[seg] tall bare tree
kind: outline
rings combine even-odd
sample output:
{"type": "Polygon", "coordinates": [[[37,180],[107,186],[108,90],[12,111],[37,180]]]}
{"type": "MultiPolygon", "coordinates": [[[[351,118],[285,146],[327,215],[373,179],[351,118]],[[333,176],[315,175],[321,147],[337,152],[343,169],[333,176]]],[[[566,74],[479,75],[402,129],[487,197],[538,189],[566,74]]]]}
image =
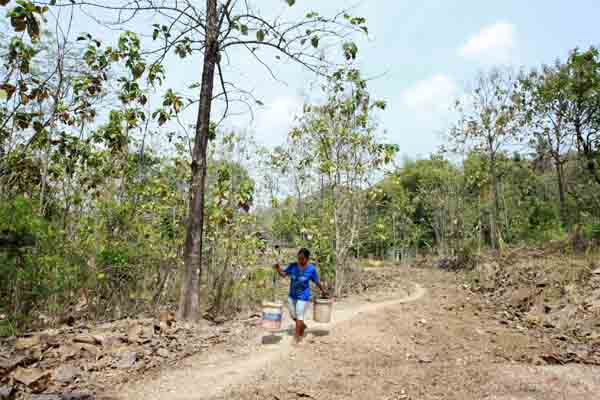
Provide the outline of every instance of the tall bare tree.
{"type": "MultiPolygon", "coordinates": [[[[373,117],[375,111],[386,107],[386,102],[373,100],[367,90],[367,82],[362,78],[359,70],[350,65],[337,71],[324,87],[328,102],[321,106],[307,105],[303,115],[299,120],[299,126],[290,132],[290,151],[295,153],[297,148],[304,147],[310,150],[299,159],[287,158],[298,171],[313,170],[303,174],[304,179],[313,181],[313,188],[317,189],[319,185],[315,180],[323,178],[320,205],[320,220],[317,226],[312,228],[312,234],[321,234],[328,229],[332,241],[331,250],[334,256],[335,284],[336,294],[340,296],[347,282],[346,275],[348,270],[352,249],[356,247],[360,231],[364,223],[364,210],[368,193],[365,189],[372,184],[377,174],[381,174],[391,165],[398,150],[397,146],[381,142],[377,136],[377,127],[373,117]]],[[[317,198],[317,191],[312,197],[317,198]]]]}
{"type": "MultiPolygon", "coordinates": [[[[239,102],[250,104],[255,100],[252,93],[229,81],[224,74],[226,63],[232,63],[233,56],[241,53],[230,51],[237,48],[247,51],[272,77],[276,77],[266,54],[276,54],[276,59],[287,58],[318,74],[324,74],[330,64],[324,52],[335,44],[343,42],[343,53],[346,58],[355,58],[357,50],[356,44],[345,39],[353,32],[367,32],[365,18],[355,17],[343,11],[331,17],[326,17],[310,10],[302,17],[285,18],[285,13],[262,12],[254,1],[246,0],[206,0],[203,5],[191,0],[141,0],[133,2],[120,0],[110,2],[87,0],[70,0],[61,2],[53,0],[49,4],[55,6],[75,6],[92,15],[94,9],[101,9],[115,12],[116,18],[111,24],[124,27],[139,15],[153,13],[159,22],[153,25],[152,36],[158,46],[148,52],[157,56],[155,63],[161,63],[172,51],[182,58],[202,55],[202,70],[199,85],[199,97],[190,103],[197,105],[197,113],[191,167],[190,201],[184,255],[184,275],[180,298],[179,315],[181,319],[195,321],[200,318],[199,301],[199,285],[202,266],[202,255],[208,143],[212,134],[213,105],[215,101],[223,101],[223,113],[219,117],[217,124],[229,115],[232,104],[239,102]],[[215,91],[215,80],[219,88],[215,91]]],[[[284,0],[289,7],[295,6],[296,0],[284,0]]],[[[271,7],[262,5],[267,9],[277,5],[278,1],[271,1],[271,7]]],[[[166,118],[164,113],[157,113],[164,122],[166,118]]]]}
{"type": "Polygon", "coordinates": [[[456,145],[471,145],[476,149],[483,152],[489,159],[489,174],[491,185],[490,228],[492,246],[497,249],[501,240],[498,224],[500,205],[500,180],[498,170],[498,158],[501,152],[508,144],[513,143],[518,139],[521,126],[517,117],[519,109],[516,99],[518,82],[512,71],[495,69],[486,74],[481,74],[476,81],[473,89],[468,94],[464,101],[458,103],[458,107],[461,117],[458,123],[450,132],[450,138],[456,145]]]}

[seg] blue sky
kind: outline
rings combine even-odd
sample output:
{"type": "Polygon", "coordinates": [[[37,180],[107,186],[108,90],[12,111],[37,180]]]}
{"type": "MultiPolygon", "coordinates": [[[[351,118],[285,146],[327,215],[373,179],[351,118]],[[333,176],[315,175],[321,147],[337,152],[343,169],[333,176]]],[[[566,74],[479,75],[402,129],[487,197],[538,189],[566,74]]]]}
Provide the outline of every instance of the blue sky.
{"type": "MultiPolygon", "coordinates": [[[[591,0],[566,1],[556,0],[515,1],[431,0],[409,1],[373,0],[363,2],[356,9],[356,14],[367,17],[371,37],[368,41],[360,40],[360,61],[366,75],[386,74],[370,83],[371,92],[377,97],[387,100],[389,106],[381,115],[381,127],[386,130],[388,140],[400,145],[401,153],[412,158],[429,154],[441,144],[440,132],[451,123],[450,104],[479,72],[497,64],[528,68],[552,62],[558,57],[564,58],[573,47],[585,47],[600,43],[600,2],[591,0]]],[[[302,102],[302,95],[311,91],[306,82],[312,80],[308,74],[300,72],[280,77],[288,81],[286,86],[267,80],[260,87],[260,95],[267,107],[257,110],[254,125],[258,141],[271,144],[280,142],[284,136],[302,102]]],[[[338,0],[328,0],[326,11],[347,7],[357,2],[338,0]]],[[[307,9],[320,9],[324,1],[308,1],[298,0],[295,7],[307,9]]]]}
{"type": "MultiPolygon", "coordinates": [[[[572,48],[600,44],[600,2],[592,0],[520,0],[485,1],[465,0],[370,0],[297,0],[293,9],[288,9],[283,0],[256,0],[266,14],[283,10],[300,15],[313,10],[328,14],[344,8],[354,7],[353,13],[367,18],[371,37],[359,39],[359,61],[366,76],[381,76],[369,83],[372,96],[386,100],[389,107],[380,115],[380,127],[387,132],[387,140],[399,144],[402,155],[412,158],[426,156],[442,143],[440,134],[452,121],[450,106],[479,71],[498,65],[530,68],[565,57],[572,48]]],[[[251,89],[266,105],[255,108],[253,121],[247,115],[229,120],[227,124],[238,129],[253,131],[259,143],[272,146],[281,143],[302,106],[304,99],[313,96],[315,77],[297,65],[276,61],[275,70],[281,82],[274,81],[263,68],[246,56],[233,54],[228,78],[247,89],[251,89]]],[[[199,79],[201,68],[201,56],[183,61],[174,59],[169,62],[167,86],[182,90],[191,83],[199,79]]],[[[140,33],[151,34],[151,21],[140,19],[130,28],[140,33]]],[[[85,18],[77,18],[76,29],[96,32],[85,18]]],[[[195,118],[191,113],[187,118],[191,124],[195,118]]]]}

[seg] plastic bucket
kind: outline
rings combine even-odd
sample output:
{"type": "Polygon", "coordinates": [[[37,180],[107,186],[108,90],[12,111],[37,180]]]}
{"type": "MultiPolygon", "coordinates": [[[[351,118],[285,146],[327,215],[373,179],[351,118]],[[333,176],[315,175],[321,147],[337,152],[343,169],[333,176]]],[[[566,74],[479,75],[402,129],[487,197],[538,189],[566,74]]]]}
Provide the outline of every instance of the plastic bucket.
{"type": "Polygon", "coordinates": [[[281,329],[283,312],[283,307],[282,303],[274,302],[263,302],[262,307],[262,327],[269,330],[277,330],[281,329]]]}
{"type": "Polygon", "coordinates": [[[327,323],[331,321],[332,312],[333,300],[329,299],[315,299],[314,306],[314,321],[321,323],[327,323]]]}

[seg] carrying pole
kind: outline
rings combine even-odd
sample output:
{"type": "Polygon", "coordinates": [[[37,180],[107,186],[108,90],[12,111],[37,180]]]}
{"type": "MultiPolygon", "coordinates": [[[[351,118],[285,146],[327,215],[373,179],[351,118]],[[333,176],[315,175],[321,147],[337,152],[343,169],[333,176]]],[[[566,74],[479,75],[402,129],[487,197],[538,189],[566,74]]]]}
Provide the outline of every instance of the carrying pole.
{"type": "MultiPolygon", "coordinates": [[[[273,275],[273,280],[272,284],[273,292],[272,298],[273,302],[276,302],[277,291],[278,285],[278,275],[279,275],[278,271],[274,270],[273,275]]],[[[277,245],[275,246],[277,253],[277,262],[278,264],[281,260],[280,251],[280,247],[277,245]]]]}

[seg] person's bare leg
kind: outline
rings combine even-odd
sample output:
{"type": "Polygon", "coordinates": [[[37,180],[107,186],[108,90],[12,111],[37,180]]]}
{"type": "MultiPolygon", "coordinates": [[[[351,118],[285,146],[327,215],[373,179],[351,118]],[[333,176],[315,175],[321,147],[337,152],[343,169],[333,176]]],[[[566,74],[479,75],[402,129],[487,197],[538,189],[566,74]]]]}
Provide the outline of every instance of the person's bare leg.
{"type": "Polygon", "coordinates": [[[302,336],[302,334],[303,322],[299,320],[296,320],[295,328],[295,332],[294,339],[297,341],[299,341],[302,336]]]}

